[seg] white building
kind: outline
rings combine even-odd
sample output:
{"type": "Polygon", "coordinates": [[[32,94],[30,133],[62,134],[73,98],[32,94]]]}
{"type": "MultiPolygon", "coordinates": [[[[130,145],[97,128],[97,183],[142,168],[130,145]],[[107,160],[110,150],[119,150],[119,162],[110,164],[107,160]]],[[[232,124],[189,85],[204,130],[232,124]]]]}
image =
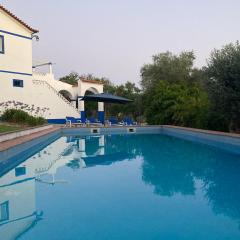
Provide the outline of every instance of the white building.
{"type": "MultiPolygon", "coordinates": [[[[0,5],[0,114],[4,112],[6,109],[13,108],[21,109],[35,116],[42,116],[51,123],[65,123],[65,116],[80,117],[85,120],[84,102],[79,97],[85,95],[86,91],[90,91],[94,94],[103,92],[103,84],[96,81],[91,81],[84,79],[79,79],[77,87],[69,84],[61,82],[55,79],[52,70],[52,66],[49,62],[49,74],[36,72],[37,68],[33,72],[32,55],[32,42],[37,36],[38,31],[31,27],[0,5]],[[67,100],[65,96],[73,101],[67,100]]],[[[98,103],[99,120],[104,121],[104,108],[103,103],[98,103]]]]}

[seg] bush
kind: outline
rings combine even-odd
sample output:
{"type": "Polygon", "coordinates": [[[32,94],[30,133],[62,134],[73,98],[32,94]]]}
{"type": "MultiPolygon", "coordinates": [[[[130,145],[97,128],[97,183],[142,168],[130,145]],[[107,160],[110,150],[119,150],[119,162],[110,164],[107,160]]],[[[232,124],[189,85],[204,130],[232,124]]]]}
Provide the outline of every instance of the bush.
{"type": "Polygon", "coordinates": [[[42,125],[46,123],[46,121],[44,118],[40,117],[34,117],[28,114],[28,113],[21,110],[13,109],[9,109],[5,111],[1,117],[1,120],[4,121],[12,123],[16,123],[17,124],[33,126],[42,125]]]}
{"type": "Polygon", "coordinates": [[[27,121],[29,117],[28,113],[27,113],[23,111],[15,111],[15,112],[12,117],[13,122],[17,122],[22,123],[28,122],[27,121]]]}
{"type": "Polygon", "coordinates": [[[185,84],[181,83],[174,84],[164,81],[160,81],[156,86],[146,98],[146,110],[145,112],[148,124],[162,124],[184,126],[189,127],[202,128],[206,128],[206,123],[208,114],[209,102],[206,94],[201,89],[196,86],[189,86],[185,84]]]}
{"type": "Polygon", "coordinates": [[[29,116],[27,120],[27,124],[30,126],[36,126],[37,124],[36,118],[32,116],[29,116]]]}
{"type": "Polygon", "coordinates": [[[10,109],[6,110],[2,115],[1,118],[2,121],[13,122],[13,115],[15,114],[16,110],[14,109],[10,109]]]}

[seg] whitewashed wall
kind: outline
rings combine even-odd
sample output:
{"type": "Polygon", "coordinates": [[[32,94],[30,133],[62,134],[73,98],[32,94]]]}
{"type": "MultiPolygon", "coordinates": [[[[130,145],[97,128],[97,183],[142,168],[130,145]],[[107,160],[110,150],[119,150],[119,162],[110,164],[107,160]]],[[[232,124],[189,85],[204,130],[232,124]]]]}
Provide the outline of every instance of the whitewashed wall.
{"type": "MultiPolygon", "coordinates": [[[[32,72],[32,40],[21,37],[18,37],[13,35],[0,32],[0,35],[3,35],[5,40],[5,54],[0,54],[0,70],[19,72],[31,74],[32,72]]],[[[1,30],[24,36],[30,38],[32,33],[26,28],[22,26],[19,22],[10,17],[4,12],[0,9],[0,30],[1,30]]]]}
{"type": "MultiPolygon", "coordinates": [[[[77,110],[75,102],[69,103],[59,92],[63,90],[67,91],[70,95],[71,99],[75,99],[79,96],[83,96],[87,90],[91,90],[94,93],[99,93],[103,92],[103,85],[94,83],[90,83],[79,80],[78,85],[73,87],[72,85],[55,80],[53,74],[45,74],[34,72],[32,70],[32,32],[24,26],[1,10],[0,11],[0,35],[4,35],[5,54],[0,54],[0,115],[5,110],[11,108],[21,109],[35,116],[41,116],[47,119],[63,119],[67,116],[80,117],[80,110],[84,112],[84,103],[79,101],[79,110],[77,110]],[[13,79],[23,80],[24,87],[13,87],[13,79]],[[4,33],[4,31],[12,33],[4,33]]],[[[99,102],[99,107],[100,111],[103,111],[103,104],[99,102]]]]}

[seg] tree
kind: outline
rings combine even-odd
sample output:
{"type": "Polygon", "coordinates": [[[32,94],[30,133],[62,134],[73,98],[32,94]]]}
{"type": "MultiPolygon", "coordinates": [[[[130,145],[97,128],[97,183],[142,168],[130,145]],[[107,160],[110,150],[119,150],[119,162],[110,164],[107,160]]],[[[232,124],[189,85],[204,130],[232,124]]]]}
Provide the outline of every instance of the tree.
{"type": "Polygon", "coordinates": [[[208,89],[207,87],[212,103],[212,123],[218,125],[220,123],[221,130],[240,131],[240,46],[238,41],[234,44],[229,44],[218,50],[215,49],[211,54],[207,67],[205,70],[208,77],[207,83],[208,89]]]}
{"type": "Polygon", "coordinates": [[[193,63],[195,58],[194,54],[191,50],[190,52],[183,52],[178,55],[175,55],[170,52],[161,53],[157,55],[154,55],[152,59],[153,63],[145,65],[141,68],[141,78],[142,76],[141,85],[144,91],[151,91],[158,82],[163,80],[171,83],[188,82],[192,81],[191,73],[193,72],[193,63]]]}
{"type": "Polygon", "coordinates": [[[125,84],[117,85],[112,84],[109,80],[109,82],[104,81],[104,91],[115,95],[124,97],[133,100],[132,102],[124,105],[116,104],[106,104],[107,108],[107,115],[110,116],[117,116],[121,119],[126,116],[132,117],[133,118],[139,121],[141,121],[141,119],[140,119],[143,114],[143,110],[142,97],[141,91],[135,84],[130,82],[126,82],[125,84]]]}
{"type": "Polygon", "coordinates": [[[76,71],[75,73],[74,71],[69,74],[59,79],[61,81],[72,85],[76,85],[79,79],[83,78],[83,79],[95,81],[99,81],[103,82],[104,81],[108,81],[108,79],[103,77],[101,78],[96,77],[92,74],[87,74],[79,75],[76,71]]]}
{"type": "MultiPolygon", "coordinates": [[[[133,100],[133,102],[125,105],[113,104],[105,103],[105,109],[107,117],[112,116],[118,116],[120,120],[125,116],[129,116],[135,119],[143,114],[142,96],[140,90],[134,83],[128,82],[124,84],[120,85],[114,85],[108,78],[104,77],[97,77],[91,74],[80,75],[76,72],[72,72],[68,75],[61,78],[59,80],[73,85],[77,84],[78,80],[82,78],[89,80],[98,81],[102,82],[104,85],[103,90],[105,93],[109,93],[127,98],[133,100]]],[[[87,117],[97,117],[97,102],[85,102],[85,107],[87,117]]],[[[84,94],[93,94],[88,91],[84,94]]]]}
{"type": "Polygon", "coordinates": [[[170,52],[163,53],[153,56],[153,62],[142,67],[141,72],[142,79],[141,84],[143,89],[144,99],[144,110],[147,121],[150,124],[169,124],[192,127],[202,128],[206,128],[207,122],[207,115],[209,106],[208,95],[204,92],[201,81],[204,74],[202,71],[193,67],[195,57],[193,51],[189,52],[183,52],[178,55],[175,55],[170,52]]]}
{"type": "Polygon", "coordinates": [[[102,80],[102,81],[104,85],[103,90],[106,94],[107,93],[114,94],[116,90],[116,87],[114,85],[109,79],[105,78],[102,80]]]}
{"type": "Polygon", "coordinates": [[[209,103],[208,98],[205,92],[195,85],[190,87],[184,83],[169,83],[165,81],[160,81],[157,86],[153,90],[151,95],[149,94],[146,101],[147,105],[146,111],[145,111],[148,124],[166,124],[184,126],[200,128],[205,128],[209,103]]]}
{"type": "Polygon", "coordinates": [[[80,77],[78,73],[76,72],[71,72],[71,73],[59,79],[60,81],[73,85],[77,84],[78,81],[80,77]]]}

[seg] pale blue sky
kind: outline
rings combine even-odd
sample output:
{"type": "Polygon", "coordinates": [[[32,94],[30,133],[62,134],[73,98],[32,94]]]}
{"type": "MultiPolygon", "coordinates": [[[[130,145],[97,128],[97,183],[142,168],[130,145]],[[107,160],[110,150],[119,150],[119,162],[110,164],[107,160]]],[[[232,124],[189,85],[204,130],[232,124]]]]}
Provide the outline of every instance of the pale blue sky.
{"type": "Polygon", "coordinates": [[[106,76],[115,83],[120,83],[128,81],[139,82],[140,78],[140,69],[143,64],[151,61],[151,55],[169,50],[175,53],[185,50],[194,50],[197,57],[196,66],[203,66],[212,48],[219,48],[223,45],[240,39],[240,0],[234,0],[114,0],[43,0],[39,1],[33,0],[0,0],[2,4],[33,27],[39,29],[40,42],[34,42],[34,59],[41,60],[49,60],[55,62],[54,70],[58,78],[74,70],[81,74],[91,73],[97,76],[106,76]]]}

